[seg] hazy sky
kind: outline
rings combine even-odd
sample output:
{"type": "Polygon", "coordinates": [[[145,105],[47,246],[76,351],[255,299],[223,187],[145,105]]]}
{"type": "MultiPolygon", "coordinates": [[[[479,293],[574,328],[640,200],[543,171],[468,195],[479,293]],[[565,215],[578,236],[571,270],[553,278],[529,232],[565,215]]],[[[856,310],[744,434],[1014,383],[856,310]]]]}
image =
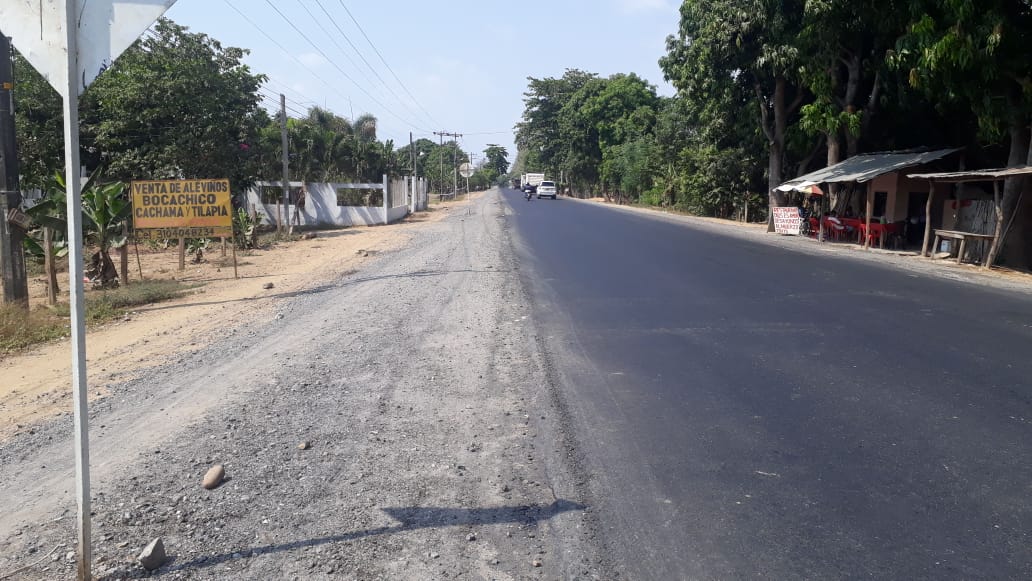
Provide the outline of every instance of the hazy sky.
{"type": "Polygon", "coordinates": [[[512,127],[521,117],[526,77],[561,76],[565,68],[576,68],[605,75],[634,71],[656,85],[662,95],[673,91],[663,80],[657,62],[664,53],[665,37],[677,30],[679,1],[671,0],[533,0],[517,2],[453,0],[449,2],[395,0],[180,0],[165,15],[196,32],[204,32],[225,44],[251,50],[246,60],[252,70],[269,76],[267,106],[283,92],[287,97],[290,116],[300,116],[314,103],[347,117],[368,112],[378,117],[380,139],[393,139],[398,146],[408,142],[408,133],[437,140],[434,130],[463,133],[462,148],[479,154],[489,142],[505,145],[515,160],[512,127]],[[346,6],[391,68],[386,67],[348,15],[346,6]]]}

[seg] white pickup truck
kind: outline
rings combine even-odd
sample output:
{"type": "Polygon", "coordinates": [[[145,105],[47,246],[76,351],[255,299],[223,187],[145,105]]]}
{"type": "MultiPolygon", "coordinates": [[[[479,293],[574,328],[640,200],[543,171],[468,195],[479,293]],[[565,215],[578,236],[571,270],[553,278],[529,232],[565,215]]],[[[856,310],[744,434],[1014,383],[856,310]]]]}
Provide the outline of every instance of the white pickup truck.
{"type": "Polygon", "coordinates": [[[555,200],[557,195],[557,191],[556,184],[551,181],[541,181],[537,188],[536,194],[539,199],[542,198],[548,197],[555,200]]]}

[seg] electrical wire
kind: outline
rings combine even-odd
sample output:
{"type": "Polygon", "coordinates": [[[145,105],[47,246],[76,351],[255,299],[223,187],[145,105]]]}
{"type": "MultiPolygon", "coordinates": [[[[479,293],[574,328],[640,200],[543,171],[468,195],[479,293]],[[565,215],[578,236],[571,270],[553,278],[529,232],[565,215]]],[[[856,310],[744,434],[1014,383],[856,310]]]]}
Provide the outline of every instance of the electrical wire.
{"type": "Polygon", "coordinates": [[[270,0],[266,0],[267,4],[289,25],[317,51],[324,58],[329,62],[348,80],[353,84],[376,104],[380,106],[383,110],[407,125],[417,129],[421,129],[419,126],[402,117],[377,99],[358,83],[345,71],[335,62],[326,55],[324,51],[312,40],[270,0]]]}
{"type": "Polygon", "coordinates": [[[342,0],[339,1],[342,7],[355,25],[372,48],[375,53],[401,87],[423,112],[433,124],[440,125],[412,93],[387,62],[376,46],[371,40],[357,20],[342,0]]]}
{"type": "Polygon", "coordinates": [[[229,0],[223,0],[226,4],[240,15],[244,19],[282,51],[290,58],[296,62],[313,76],[339,95],[344,98],[350,101],[350,97],[329,83],[320,75],[310,68],[288,51],[277,41],[263,29],[259,26],[229,0]]]}
{"type": "MultiPolygon", "coordinates": [[[[279,97],[262,92],[260,93],[260,97],[271,104],[275,106],[275,109],[280,109],[281,103],[279,97]]],[[[285,106],[286,110],[290,111],[300,118],[307,117],[308,113],[302,113],[288,104],[285,106]]]]}
{"type": "MultiPolygon", "coordinates": [[[[282,88],[277,90],[275,87],[266,87],[277,93],[292,93],[305,100],[309,100],[308,96],[293,88],[288,85],[265,74],[266,80],[266,84],[273,84],[282,88]]],[[[286,95],[287,100],[301,106],[305,105],[304,101],[300,101],[293,99],[290,95],[286,95]]]]}
{"type": "Polygon", "coordinates": [[[333,43],[344,57],[348,60],[355,69],[361,73],[363,77],[372,87],[375,83],[343,47],[336,39],[336,35],[332,34],[329,30],[324,27],[322,23],[302,0],[297,0],[301,6],[323,32],[333,43]]]}
{"type": "MultiPolygon", "coordinates": [[[[275,80],[265,74],[266,79],[266,83],[274,83],[281,86],[285,89],[307,100],[307,96],[283,83],[275,80]]],[[[157,41],[161,40],[161,37],[157,35],[153,28],[149,28],[142,33],[148,40],[157,41]]],[[[279,104],[278,94],[271,96],[267,93],[261,93],[260,96],[272,102],[279,110],[279,104]]],[[[288,96],[284,95],[287,101],[292,103],[301,108],[305,107],[304,103],[296,100],[288,96]]],[[[294,113],[299,117],[305,117],[308,113],[303,113],[287,105],[287,109],[294,113]]],[[[264,87],[259,86],[259,92],[264,87]]]]}
{"type": "MultiPolygon", "coordinates": [[[[316,0],[316,3],[332,23],[363,62],[376,77],[380,82],[409,113],[414,115],[418,118],[419,114],[412,110],[408,105],[390,86],[380,75],[376,68],[372,66],[355,44],[351,40],[336,20],[323,5],[321,0],[316,0]]],[[[435,124],[432,119],[428,119],[435,124]]]]}

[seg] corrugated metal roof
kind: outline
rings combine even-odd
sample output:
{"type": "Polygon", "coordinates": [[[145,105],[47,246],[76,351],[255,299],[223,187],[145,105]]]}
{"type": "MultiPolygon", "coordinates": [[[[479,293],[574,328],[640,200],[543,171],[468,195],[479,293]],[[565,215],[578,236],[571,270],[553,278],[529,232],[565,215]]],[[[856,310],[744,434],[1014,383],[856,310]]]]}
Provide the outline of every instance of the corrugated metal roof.
{"type": "Polygon", "coordinates": [[[1009,177],[1032,174],[1032,166],[1025,165],[1005,168],[982,170],[940,173],[911,174],[907,176],[916,179],[927,179],[932,181],[949,182],[953,183],[979,181],[995,181],[1009,177]]]}
{"type": "Polygon", "coordinates": [[[899,171],[906,168],[925,164],[939,159],[960,149],[943,149],[923,152],[893,152],[857,155],[839,163],[788,181],[777,188],[782,191],[792,190],[799,184],[805,182],[828,183],[856,182],[863,183],[885,174],[899,171]]]}

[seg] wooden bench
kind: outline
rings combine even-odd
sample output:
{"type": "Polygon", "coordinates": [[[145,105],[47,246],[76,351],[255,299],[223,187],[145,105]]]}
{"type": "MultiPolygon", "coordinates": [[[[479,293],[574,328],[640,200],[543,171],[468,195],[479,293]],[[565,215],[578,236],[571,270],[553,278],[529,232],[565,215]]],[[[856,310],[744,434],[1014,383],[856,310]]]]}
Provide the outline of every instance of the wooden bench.
{"type": "Polygon", "coordinates": [[[960,244],[957,257],[958,265],[962,262],[968,239],[977,240],[987,240],[991,241],[994,235],[947,230],[934,229],[935,238],[932,247],[932,254],[934,254],[939,247],[940,243],[943,239],[959,240],[960,244]]]}

